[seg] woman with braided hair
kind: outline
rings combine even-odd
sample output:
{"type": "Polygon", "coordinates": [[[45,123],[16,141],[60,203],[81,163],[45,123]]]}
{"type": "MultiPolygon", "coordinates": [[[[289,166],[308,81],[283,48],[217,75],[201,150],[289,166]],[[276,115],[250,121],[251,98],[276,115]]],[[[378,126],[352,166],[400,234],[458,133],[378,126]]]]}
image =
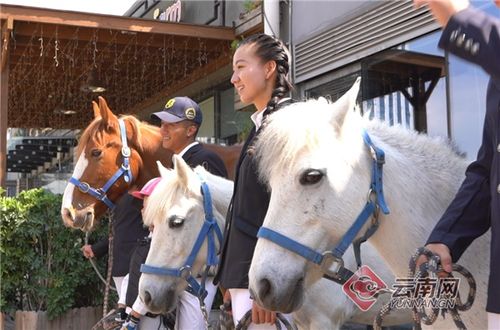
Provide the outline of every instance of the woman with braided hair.
{"type": "Polygon", "coordinates": [[[240,43],[233,57],[233,74],[231,80],[243,103],[255,105],[256,111],[251,117],[254,126],[247,139],[242,150],[237,167],[234,190],[227,217],[224,239],[221,255],[221,263],[216,279],[225,290],[224,302],[231,301],[233,318],[236,324],[248,310],[252,310],[252,324],[248,329],[273,329],[276,316],[274,312],[265,310],[251,300],[248,288],[248,273],[257,240],[257,233],[264,220],[268,208],[270,197],[270,193],[265,185],[259,179],[255,160],[253,156],[253,146],[259,134],[266,116],[292,101],[288,96],[293,87],[288,78],[290,57],[285,45],[277,38],[263,34],[251,35],[240,43]]]}

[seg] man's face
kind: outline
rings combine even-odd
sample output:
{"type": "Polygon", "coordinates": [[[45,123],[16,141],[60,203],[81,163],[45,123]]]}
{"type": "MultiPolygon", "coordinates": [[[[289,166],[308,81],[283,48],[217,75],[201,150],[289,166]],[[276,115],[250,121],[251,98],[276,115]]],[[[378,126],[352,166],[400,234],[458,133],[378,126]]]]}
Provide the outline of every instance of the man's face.
{"type": "Polygon", "coordinates": [[[162,144],[163,148],[170,150],[175,153],[179,153],[189,144],[194,140],[194,135],[196,131],[196,127],[193,122],[186,120],[180,122],[174,123],[162,122],[160,131],[162,136],[162,144]]]}

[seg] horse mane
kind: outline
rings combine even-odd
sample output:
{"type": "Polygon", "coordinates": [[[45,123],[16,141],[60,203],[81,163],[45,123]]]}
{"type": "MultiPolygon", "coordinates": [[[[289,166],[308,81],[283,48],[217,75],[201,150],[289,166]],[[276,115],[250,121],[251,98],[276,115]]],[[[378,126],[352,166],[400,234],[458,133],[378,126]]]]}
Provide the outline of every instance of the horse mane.
{"type": "MultiPolygon", "coordinates": [[[[168,170],[162,174],[162,179],[158,184],[151,195],[148,200],[148,205],[146,208],[144,216],[144,224],[148,226],[155,224],[160,224],[167,220],[164,217],[179,196],[189,196],[193,194],[181,181],[174,170],[168,170]],[[149,205],[154,205],[154,207],[149,207],[149,205]]],[[[229,180],[210,173],[202,166],[197,166],[194,170],[196,176],[201,176],[208,185],[211,193],[214,212],[217,210],[222,216],[225,216],[232,194],[233,183],[229,180]]]]}
{"type": "MultiPolygon", "coordinates": [[[[323,99],[316,99],[292,104],[268,116],[267,121],[256,145],[256,153],[261,179],[267,183],[274,173],[287,172],[305,153],[326,145],[324,141],[332,141],[328,143],[338,143],[338,131],[333,128],[331,123],[332,111],[332,105],[323,99]]],[[[366,128],[375,143],[385,149],[389,148],[392,153],[399,153],[422,162],[430,162],[432,157],[440,157],[441,162],[436,162],[437,164],[450,163],[461,163],[461,158],[456,148],[446,139],[438,137],[432,137],[405,128],[400,125],[390,126],[386,123],[378,120],[369,120],[367,116],[363,117],[358,112],[348,112],[343,129],[350,138],[359,131],[359,140],[362,144],[361,131],[362,127],[366,128]]],[[[347,152],[356,153],[356,147],[350,145],[346,147],[347,152]]],[[[323,153],[325,158],[333,155],[323,153]]]]}
{"type": "Polygon", "coordinates": [[[148,202],[144,212],[143,222],[146,226],[159,225],[167,220],[163,217],[174,203],[177,196],[189,194],[187,187],[183,186],[175,174],[174,170],[169,170],[168,175],[162,175],[162,179],[155,188],[152,194],[148,198],[148,202]]]}
{"type": "MultiPolygon", "coordinates": [[[[97,144],[103,144],[103,132],[110,129],[116,132],[119,132],[119,126],[118,121],[113,121],[110,123],[104,123],[101,117],[96,117],[83,132],[79,140],[79,142],[76,148],[76,157],[78,158],[89,141],[92,141],[97,144]]],[[[144,141],[142,137],[143,132],[154,134],[158,134],[158,128],[147,123],[141,121],[132,115],[122,115],[118,118],[125,120],[123,121],[130,123],[133,132],[132,136],[127,136],[130,144],[142,151],[144,147],[148,148],[153,141],[148,139],[144,141]]]]}

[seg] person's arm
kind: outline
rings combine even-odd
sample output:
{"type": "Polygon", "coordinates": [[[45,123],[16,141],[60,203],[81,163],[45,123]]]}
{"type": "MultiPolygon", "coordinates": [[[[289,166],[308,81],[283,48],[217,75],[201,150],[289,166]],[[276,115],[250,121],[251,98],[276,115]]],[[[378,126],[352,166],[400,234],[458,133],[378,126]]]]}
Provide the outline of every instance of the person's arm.
{"type": "Polygon", "coordinates": [[[449,248],[453,262],[458,260],[462,254],[472,241],[486,232],[490,227],[491,223],[490,214],[491,196],[489,180],[493,155],[495,148],[491,144],[491,132],[490,121],[487,117],[484,124],[483,136],[483,140],[476,160],[468,166],[466,173],[466,177],[458,192],[446,211],[433,230],[426,244],[435,243],[443,243],[449,248]]]}
{"type": "Polygon", "coordinates": [[[95,258],[99,258],[107,254],[108,252],[109,243],[108,238],[105,238],[91,245],[92,250],[94,254],[95,258]]]}
{"type": "Polygon", "coordinates": [[[489,15],[482,11],[471,7],[468,0],[414,0],[415,6],[427,5],[438,23],[444,28],[439,44],[440,47],[463,59],[481,66],[490,76],[500,78],[500,19],[489,15]]]}
{"type": "Polygon", "coordinates": [[[225,166],[223,161],[215,154],[210,154],[206,161],[205,160],[202,164],[208,172],[212,173],[212,174],[226,178],[228,177],[228,174],[225,166]]]}
{"type": "Polygon", "coordinates": [[[468,8],[459,12],[451,17],[443,32],[442,36],[439,42],[440,47],[463,59],[481,66],[490,76],[500,78],[500,20],[472,7],[468,8]]]}

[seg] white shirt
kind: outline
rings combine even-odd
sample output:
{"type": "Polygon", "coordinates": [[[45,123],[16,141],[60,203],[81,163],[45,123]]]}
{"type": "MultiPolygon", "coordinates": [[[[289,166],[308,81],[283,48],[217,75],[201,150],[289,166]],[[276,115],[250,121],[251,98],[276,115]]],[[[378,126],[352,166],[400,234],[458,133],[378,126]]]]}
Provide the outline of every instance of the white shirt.
{"type": "Polygon", "coordinates": [[[198,144],[200,143],[197,141],[194,142],[186,146],[178,155],[181,157],[183,157],[183,156],[189,149],[198,144]]]}
{"type": "MultiPolygon", "coordinates": [[[[254,112],[250,117],[254,124],[256,128],[256,131],[258,131],[262,124],[264,111],[265,111],[267,107],[259,111],[254,112]]],[[[289,97],[279,100],[278,104],[279,104],[290,99],[289,97]]]]}

